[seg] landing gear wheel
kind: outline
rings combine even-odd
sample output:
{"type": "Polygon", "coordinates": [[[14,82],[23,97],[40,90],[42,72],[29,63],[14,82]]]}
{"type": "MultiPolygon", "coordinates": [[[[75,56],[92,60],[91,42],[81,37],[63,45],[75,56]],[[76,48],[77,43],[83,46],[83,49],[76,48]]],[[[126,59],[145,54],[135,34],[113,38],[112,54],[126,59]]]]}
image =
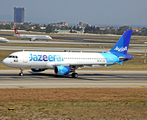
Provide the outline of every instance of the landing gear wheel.
{"type": "Polygon", "coordinates": [[[19,76],[23,76],[23,73],[19,73],[19,76]]]}
{"type": "Polygon", "coordinates": [[[21,72],[20,70],[19,76],[23,76],[23,72],[24,68],[20,68],[21,72]]]}
{"type": "Polygon", "coordinates": [[[72,78],[77,78],[78,76],[78,74],[76,73],[72,73],[72,78]]]}

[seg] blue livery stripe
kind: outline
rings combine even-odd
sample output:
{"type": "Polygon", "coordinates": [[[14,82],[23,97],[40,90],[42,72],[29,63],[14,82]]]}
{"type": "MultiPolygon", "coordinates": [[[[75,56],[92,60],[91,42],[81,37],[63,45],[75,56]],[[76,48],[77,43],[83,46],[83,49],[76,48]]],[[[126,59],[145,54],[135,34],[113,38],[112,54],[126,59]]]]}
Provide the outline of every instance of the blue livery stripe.
{"type": "Polygon", "coordinates": [[[103,57],[104,55],[104,59],[105,58],[107,63],[111,63],[110,64],[119,62],[119,60],[117,56],[109,52],[105,53],[100,53],[103,57]]]}

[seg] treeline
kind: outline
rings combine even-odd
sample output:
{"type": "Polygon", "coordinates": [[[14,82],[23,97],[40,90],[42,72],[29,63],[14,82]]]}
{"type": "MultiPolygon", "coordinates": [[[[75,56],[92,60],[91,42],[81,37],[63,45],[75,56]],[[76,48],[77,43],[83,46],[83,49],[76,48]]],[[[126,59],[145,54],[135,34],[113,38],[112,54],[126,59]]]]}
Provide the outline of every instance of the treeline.
{"type": "MultiPolygon", "coordinates": [[[[116,30],[116,28],[112,27],[108,27],[104,30],[102,30],[98,27],[93,26],[89,26],[87,25],[85,29],[85,33],[89,33],[100,34],[111,34],[122,35],[123,34],[125,30],[129,29],[133,29],[132,28],[128,26],[124,26],[120,27],[116,30]]],[[[134,35],[138,35],[147,36],[147,28],[144,27],[141,29],[142,30],[137,32],[135,31],[134,30],[132,34],[134,35]]]]}
{"type": "MultiPolygon", "coordinates": [[[[101,27],[91,26],[87,25],[85,28],[81,28],[76,26],[63,26],[61,27],[57,26],[53,26],[49,24],[47,25],[44,24],[43,28],[44,27],[47,29],[41,29],[40,25],[39,24],[35,24],[25,23],[23,24],[19,24],[15,26],[18,30],[34,31],[42,32],[51,33],[55,33],[57,29],[58,30],[68,30],[72,33],[75,33],[79,31],[84,31],[84,33],[99,34],[112,34],[121,35],[125,32],[124,31],[128,29],[132,29],[131,27],[127,26],[123,26],[118,28],[112,27],[107,27],[104,29],[99,28],[101,27]]],[[[132,35],[134,35],[147,36],[147,28],[143,27],[140,31],[133,31],[132,35]]],[[[3,25],[3,24],[0,25],[0,29],[13,29],[14,27],[14,22],[10,24],[3,25]]]]}
{"type": "MultiPolygon", "coordinates": [[[[105,30],[101,30],[100,27],[90,26],[87,25],[84,30],[84,33],[100,34],[110,34],[121,35],[123,34],[125,30],[129,29],[133,29],[132,28],[128,26],[124,26],[120,27],[117,29],[114,27],[106,27],[106,28],[105,30]]],[[[132,35],[134,35],[147,36],[147,28],[143,27],[140,31],[136,32],[137,31],[133,31],[132,35]]],[[[65,27],[59,28],[58,29],[63,30],[70,30],[71,34],[73,32],[76,32],[72,30],[80,31],[83,29],[75,26],[73,27],[67,27],[67,26],[64,28],[65,27]]],[[[57,29],[57,28],[57,27],[49,25],[48,25],[46,29],[46,33],[56,32],[53,30],[57,29]]]]}

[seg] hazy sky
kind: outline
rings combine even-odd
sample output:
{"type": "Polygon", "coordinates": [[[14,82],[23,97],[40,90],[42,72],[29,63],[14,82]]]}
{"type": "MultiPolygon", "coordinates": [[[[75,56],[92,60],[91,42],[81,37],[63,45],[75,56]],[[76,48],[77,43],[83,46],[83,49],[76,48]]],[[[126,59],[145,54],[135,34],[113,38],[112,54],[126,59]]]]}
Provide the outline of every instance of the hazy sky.
{"type": "Polygon", "coordinates": [[[137,26],[141,25],[142,26],[147,26],[147,0],[0,0],[0,21],[14,21],[14,7],[25,7],[25,22],[42,23],[48,24],[50,23],[63,22],[67,22],[70,24],[78,24],[81,20],[81,22],[88,23],[94,25],[117,25],[121,26],[126,25],[132,26],[131,25],[137,26]]]}

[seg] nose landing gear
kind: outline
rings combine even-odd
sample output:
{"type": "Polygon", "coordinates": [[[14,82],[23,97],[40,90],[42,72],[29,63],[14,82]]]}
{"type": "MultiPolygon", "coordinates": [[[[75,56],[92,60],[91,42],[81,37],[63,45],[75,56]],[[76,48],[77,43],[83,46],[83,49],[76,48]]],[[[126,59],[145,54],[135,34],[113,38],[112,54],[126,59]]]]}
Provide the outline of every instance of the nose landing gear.
{"type": "Polygon", "coordinates": [[[19,76],[23,76],[24,75],[23,72],[24,68],[20,68],[21,72],[20,70],[19,76]]]}

